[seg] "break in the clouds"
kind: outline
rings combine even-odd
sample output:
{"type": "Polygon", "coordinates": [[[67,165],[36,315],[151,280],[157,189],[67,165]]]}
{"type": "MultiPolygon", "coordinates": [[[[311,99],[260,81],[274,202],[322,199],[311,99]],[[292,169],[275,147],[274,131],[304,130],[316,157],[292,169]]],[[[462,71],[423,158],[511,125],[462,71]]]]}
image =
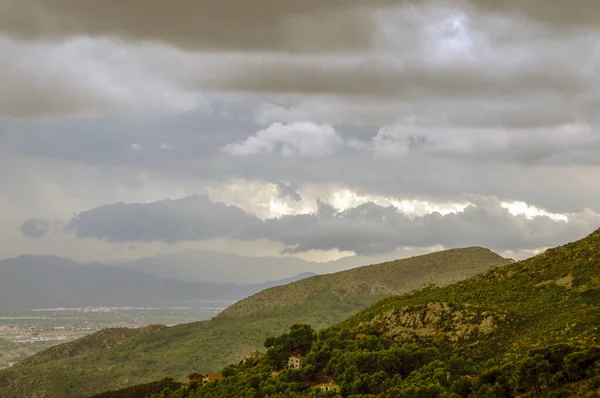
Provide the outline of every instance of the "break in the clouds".
{"type": "Polygon", "coordinates": [[[286,252],[294,253],[335,250],[351,252],[361,255],[371,255],[391,252],[406,246],[417,247],[441,245],[447,247],[478,245],[500,251],[533,249],[555,245],[587,234],[600,224],[600,215],[589,211],[558,218],[541,213],[534,216],[521,213],[512,214],[509,206],[493,197],[474,197],[471,204],[460,211],[444,213],[434,212],[418,216],[406,213],[394,206],[384,206],[369,202],[344,210],[337,209],[322,201],[315,212],[261,220],[236,207],[213,202],[201,195],[188,198],[144,204],[117,204],[99,207],[79,214],[68,224],[67,229],[82,238],[93,238],[114,242],[160,242],[199,241],[217,238],[231,238],[244,241],[255,241],[266,239],[284,244],[286,252]]]}

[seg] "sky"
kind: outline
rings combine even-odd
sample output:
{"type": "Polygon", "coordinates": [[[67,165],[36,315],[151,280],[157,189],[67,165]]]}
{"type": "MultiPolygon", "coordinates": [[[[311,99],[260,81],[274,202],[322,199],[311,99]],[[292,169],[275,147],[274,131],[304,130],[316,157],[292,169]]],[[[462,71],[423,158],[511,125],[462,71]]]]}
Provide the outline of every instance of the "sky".
{"type": "Polygon", "coordinates": [[[348,0],[160,1],[3,0],[0,5],[0,259],[26,254],[52,254],[84,261],[108,261],[190,250],[214,250],[246,255],[293,256],[322,262],[353,255],[375,258],[405,256],[428,249],[483,246],[517,260],[581,237],[600,227],[600,81],[600,3],[595,0],[463,1],[348,0]]]}

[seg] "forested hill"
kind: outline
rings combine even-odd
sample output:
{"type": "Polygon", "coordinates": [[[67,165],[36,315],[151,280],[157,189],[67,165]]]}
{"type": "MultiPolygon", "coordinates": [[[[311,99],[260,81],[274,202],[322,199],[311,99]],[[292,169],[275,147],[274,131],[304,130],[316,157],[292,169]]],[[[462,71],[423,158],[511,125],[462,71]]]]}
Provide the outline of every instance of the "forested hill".
{"type": "Polygon", "coordinates": [[[0,372],[0,396],[30,396],[35,394],[47,397],[80,396],[153,381],[169,375],[179,379],[191,371],[208,372],[232,362],[237,362],[253,349],[261,348],[266,337],[284,332],[295,323],[309,324],[318,329],[340,322],[384,297],[404,293],[428,284],[446,285],[510,263],[509,261],[484,248],[466,248],[439,252],[383,264],[361,267],[351,271],[308,278],[306,282],[296,282],[249,297],[223,315],[210,321],[160,328],[137,333],[105,330],[96,339],[94,334],[83,344],[77,341],[58,346],[51,351],[42,352],[7,370],[0,372]]]}
{"type": "Polygon", "coordinates": [[[266,353],[262,358],[228,366],[222,370],[225,380],[209,384],[164,391],[155,398],[206,397],[332,397],[339,393],[320,391],[323,385],[339,387],[341,396],[354,398],[439,397],[591,397],[600,395],[600,236],[599,230],[582,240],[549,250],[540,255],[443,288],[429,287],[416,292],[383,300],[342,323],[316,333],[307,325],[294,325],[288,333],[265,340],[266,353]],[[294,353],[301,353],[304,361],[301,369],[286,369],[287,358],[294,353]]]}

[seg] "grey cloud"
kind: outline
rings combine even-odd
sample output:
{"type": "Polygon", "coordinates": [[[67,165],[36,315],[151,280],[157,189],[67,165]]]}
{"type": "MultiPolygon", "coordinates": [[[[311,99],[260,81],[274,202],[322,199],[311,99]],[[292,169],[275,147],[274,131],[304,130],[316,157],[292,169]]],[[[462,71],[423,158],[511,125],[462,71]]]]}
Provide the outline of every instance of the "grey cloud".
{"type": "MultiPolygon", "coordinates": [[[[410,4],[405,0],[332,0],[328,1],[306,0],[301,2],[262,0],[249,4],[231,0],[222,1],[200,0],[192,2],[181,0],[166,3],[159,0],[144,1],[140,0],[130,1],[125,4],[115,0],[108,0],[92,4],[75,0],[5,0],[0,7],[0,25],[4,33],[27,39],[36,39],[40,37],[60,39],[70,35],[118,36],[129,39],[148,41],[162,41],[189,48],[220,49],[259,49],[300,50],[347,49],[367,46],[370,42],[369,9],[410,4]]],[[[520,1],[468,0],[454,3],[476,9],[480,12],[491,12],[506,16],[520,16],[558,26],[595,26],[600,19],[600,5],[594,0],[580,0],[576,3],[553,0],[520,1]]]]}
{"type": "Polygon", "coordinates": [[[211,202],[204,197],[193,197],[185,199],[147,204],[114,205],[105,206],[82,213],[72,220],[67,228],[74,231],[79,237],[93,237],[113,242],[135,242],[162,241],[171,243],[186,240],[204,240],[221,237],[227,237],[248,241],[267,239],[284,244],[287,252],[300,252],[337,249],[367,255],[390,252],[404,246],[425,247],[439,244],[449,247],[480,245],[499,251],[532,249],[560,244],[585,235],[600,226],[600,215],[589,210],[576,214],[570,214],[570,222],[554,221],[547,217],[536,217],[532,219],[511,215],[496,197],[471,197],[473,205],[461,213],[444,215],[434,213],[421,217],[414,217],[399,213],[395,208],[368,203],[343,211],[337,211],[326,203],[319,203],[319,209],[316,213],[276,218],[261,221],[237,208],[211,202]]]}
{"type": "Polygon", "coordinates": [[[308,0],[301,2],[262,0],[251,4],[232,0],[219,1],[205,0],[192,1],[178,0],[168,3],[159,0],[122,2],[109,0],[93,4],[74,0],[5,0],[0,7],[0,25],[4,33],[25,39],[37,39],[41,37],[55,39],[80,35],[119,37],[132,40],[165,42],[186,48],[224,50],[288,49],[307,50],[346,47],[351,48],[367,44],[368,30],[364,25],[364,19],[348,2],[341,0],[326,1],[308,0]],[[349,19],[354,19],[355,23],[348,23],[349,19]]]}
{"type": "Polygon", "coordinates": [[[32,219],[24,222],[19,228],[22,234],[28,237],[37,239],[42,238],[48,234],[50,230],[50,222],[46,220],[36,219],[32,219]]]}
{"type": "Polygon", "coordinates": [[[393,126],[380,129],[378,133],[373,139],[371,143],[358,143],[357,145],[368,145],[377,155],[386,156],[405,156],[414,152],[425,152],[433,155],[484,158],[490,160],[491,158],[522,161],[526,163],[537,164],[547,158],[552,159],[560,158],[563,154],[579,154],[583,152],[596,152],[600,147],[600,132],[587,125],[579,124],[570,124],[551,128],[521,129],[477,129],[425,128],[413,126],[393,126]]]}
{"type": "Polygon", "coordinates": [[[489,11],[517,17],[524,16],[530,19],[564,27],[591,26],[595,26],[600,19],[600,4],[593,0],[579,0],[576,2],[570,3],[559,0],[532,0],[528,1],[514,0],[497,1],[493,0],[468,0],[468,4],[472,5],[484,11],[489,11]]]}
{"type": "Polygon", "coordinates": [[[147,63],[152,60],[153,48],[149,50],[120,46],[108,40],[94,40],[80,37],[59,43],[38,42],[26,44],[6,39],[0,35],[0,86],[2,90],[0,97],[0,114],[18,117],[38,117],[42,116],[116,114],[161,109],[175,112],[196,108],[206,109],[208,105],[202,95],[177,88],[174,84],[151,70],[147,63]]]}
{"type": "Polygon", "coordinates": [[[222,113],[227,105],[217,101],[213,113],[198,111],[167,115],[161,114],[123,115],[33,120],[17,120],[8,124],[4,147],[12,151],[35,157],[51,157],[98,165],[130,165],[147,169],[161,168],[165,171],[176,164],[198,159],[210,160],[221,153],[220,148],[232,142],[244,139],[256,131],[257,127],[253,121],[249,109],[236,110],[238,119],[222,113]],[[131,149],[135,143],[143,149],[136,151],[131,149]],[[248,112],[248,120],[241,118],[244,112],[248,112]],[[169,150],[164,150],[166,142],[169,146],[169,150]]]}
{"type": "MultiPolygon", "coordinates": [[[[600,178],[597,151],[581,149],[585,141],[564,141],[554,146],[558,156],[545,157],[533,165],[515,162],[513,150],[526,147],[510,147],[508,153],[496,152],[492,157],[478,152],[444,156],[417,152],[408,156],[376,158],[370,150],[354,151],[345,149],[331,155],[307,159],[271,154],[256,156],[229,156],[221,151],[222,146],[244,139],[258,127],[246,122],[228,123],[190,115],[180,118],[156,118],[132,120],[110,118],[69,122],[23,123],[10,129],[15,131],[2,138],[2,151],[23,153],[18,163],[11,162],[12,157],[0,155],[7,180],[14,182],[0,187],[0,192],[11,196],[22,183],[63,186],[73,190],[75,196],[97,190],[91,181],[82,175],[64,181],[65,170],[79,170],[81,165],[92,165],[95,179],[116,182],[105,186],[109,190],[121,185],[126,174],[141,190],[143,181],[166,181],[186,183],[192,190],[199,185],[193,181],[227,181],[233,179],[255,180],[275,183],[283,181],[294,186],[329,185],[345,187],[362,194],[390,196],[402,198],[431,198],[435,200],[462,199],[465,193],[493,195],[509,200],[522,200],[554,212],[578,212],[586,206],[600,212],[600,185],[589,183],[600,178]],[[8,171],[33,166],[44,170],[43,176],[31,169],[27,181],[16,177],[8,171]],[[167,140],[174,148],[168,151],[161,150],[159,144],[167,140]],[[130,149],[131,142],[138,142],[145,150],[135,151],[130,149]],[[54,159],[63,159],[64,169],[56,167],[54,159]],[[136,175],[141,172],[146,176],[141,182],[136,175]],[[579,150],[570,151],[572,145],[579,150]]],[[[377,134],[377,127],[353,133],[349,136],[368,142],[377,134]]],[[[348,140],[345,128],[339,126],[340,135],[348,140]]],[[[544,133],[536,136],[543,149],[544,133]]],[[[547,134],[552,139],[552,129],[547,134]]]]}
{"type": "Polygon", "coordinates": [[[570,223],[557,222],[545,217],[537,217],[531,220],[513,216],[494,198],[475,198],[475,206],[471,206],[461,213],[445,215],[435,213],[419,218],[414,218],[398,213],[394,207],[385,208],[372,203],[368,203],[342,212],[320,212],[310,215],[288,216],[275,220],[269,220],[263,224],[260,232],[252,231],[260,236],[265,235],[269,238],[283,243],[288,247],[287,252],[302,252],[312,250],[328,250],[332,249],[347,250],[363,255],[369,255],[391,251],[403,246],[423,246],[440,244],[449,247],[476,245],[487,247],[497,251],[530,249],[558,245],[585,235],[600,226],[600,217],[597,213],[574,217],[570,223]]]}
{"type": "Polygon", "coordinates": [[[235,229],[248,227],[259,223],[258,219],[238,208],[218,203],[213,203],[205,196],[192,196],[181,200],[168,200],[145,204],[127,204],[121,203],[99,207],[79,214],[72,219],[65,228],[68,231],[74,231],[78,237],[83,238],[93,237],[110,242],[153,242],[158,241],[173,243],[182,241],[205,240],[230,236],[235,229]]]}
{"type": "MultiPolygon", "coordinates": [[[[0,24],[18,37],[55,37],[78,36],[60,44],[44,42],[24,46],[18,41],[0,40],[3,57],[0,61],[8,72],[0,76],[6,94],[0,101],[0,113],[24,117],[51,114],[122,112],[143,109],[187,109],[206,106],[197,90],[256,93],[267,95],[329,96],[372,101],[378,99],[394,103],[419,101],[472,102],[465,107],[483,107],[483,112],[472,112],[469,119],[490,118],[509,125],[512,118],[521,125],[535,121],[594,116],[599,96],[597,34],[576,32],[558,34],[551,28],[524,21],[512,13],[533,15],[531,3],[503,2],[502,6],[487,2],[461,2],[454,4],[469,16],[459,28],[450,26],[457,18],[456,10],[444,3],[440,11],[430,11],[427,2],[402,8],[401,13],[386,7],[406,4],[404,0],[304,2],[300,4],[262,0],[251,6],[204,0],[191,3],[128,2],[127,6],[111,1],[95,5],[69,0],[11,0],[0,5],[0,24]],[[507,119],[496,102],[521,103],[533,109],[545,97],[545,111],[519,112],[516,104],[507,119]],[[159,41],[212,52],[197,53],[181,51],[155,43],[159,41]],[[140,46],[111,41],[115,36],[144,41],[140,46]],[[510,22],[485,14],[485,10],[500,11],[504,18],[512,15],[510,22]],[[102,77],[89,84],[89,73],[102,77]],[[227,12],[229,5],[241,12],[227,12]],[[183,23],[187,18],[194,18],[194,23],[183,23]],[[339,51],[356,46],[352,52],[339,51]]],[[[391,110],[387,112],[371,112],[379,125],[398,115],[391,110]]],[[[538,15],[544,21],[557,7],[536,2],[538,7],[547,11],[538,15]]],[[[445,109],[434,109],[428,104],[430,114],[448,113],[445,109]]],[[[464,119],[448,122],[465,123],[464,119]]]]}
{"type": "Polygon", "coordinates": [[[421,64],[408,67],[370,63],[356,65],[350,64],[318,68],[311,62],[292,62],[247,63],[242,72],[238,71],[215,78],[216,87],[238,91],[274,93],[306,93],[320,95],[344,95],[398,99],[417,99],[429,96],[437,98],[457,98],[462,99],[485,98],[489,100],[501,98],[521,97],[536,94],[575,96],[586,92],[591,86],[597,86],[597,79],[590,76],[578,76],[563,70],[541,66],[536,70],[507,71],[497,67],[492,70],[482,69],[482,65],[431,68],[421,64]]]}
{"type": "MultiPolygon", "coordinates": [[[[549,127],[583,121],[588,121],[594,125],[598,125],[599,117],[595,110],[597,106],[594,100],[555,97],[542,95],[537,95],[532,97],[494,100],[487,98],[462,99],[458,98],[431,98],[416,100],[404,100],[346,97],[335,98],[318,96],[306,97],[295,103],[264,103],[257,107],[255,117],[256,122],[262,125],[268,125],[275,122],[293,122],[310,120],[316,123],[330,123],[365,129],[374,126],[400,124],[425,127],[484,128],[494,127],[512,129],[521,129],[549,127]]],[[[356,138],[367,135],[363,133],[356,138]]]]}

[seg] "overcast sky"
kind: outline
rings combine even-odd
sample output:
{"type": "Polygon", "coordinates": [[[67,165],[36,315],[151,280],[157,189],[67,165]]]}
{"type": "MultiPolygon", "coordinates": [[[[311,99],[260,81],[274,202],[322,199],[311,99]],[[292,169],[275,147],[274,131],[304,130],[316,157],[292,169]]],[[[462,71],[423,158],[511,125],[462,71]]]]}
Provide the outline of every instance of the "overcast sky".
{"type": "Polygon", "coordinates": [[[290,255],[322,261],[356,253],[371,258],[411,253],[411,248],[483,246],[518,259],[542,249],[582,237],[600,226],[600,4],[595,0],[468,0],[458,1],[349,0],[161,1],[3,0],[0,4],[0,259],[21,254],[55,254],[81,260],[111,260],[193,249],[212,249],[252,255],[290,255]]]}

